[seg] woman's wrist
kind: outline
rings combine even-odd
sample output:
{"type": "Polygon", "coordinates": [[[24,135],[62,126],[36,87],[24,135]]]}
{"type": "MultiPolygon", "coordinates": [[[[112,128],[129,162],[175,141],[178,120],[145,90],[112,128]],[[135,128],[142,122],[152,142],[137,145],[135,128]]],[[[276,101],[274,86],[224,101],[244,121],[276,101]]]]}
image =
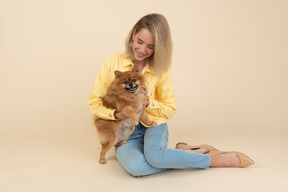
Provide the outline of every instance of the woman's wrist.
{"type": "Polygon", "coordinates": [[[114,112],[114,116],[117,121],[119,118],[119,112],[115,111],[114,112]]]}
{"type": "Polygon", "coordinates": [[[125,115],[118,111],[115,111],[114,114],[115,119],[118,120],[122,120],[127,118],[125,115]]]}

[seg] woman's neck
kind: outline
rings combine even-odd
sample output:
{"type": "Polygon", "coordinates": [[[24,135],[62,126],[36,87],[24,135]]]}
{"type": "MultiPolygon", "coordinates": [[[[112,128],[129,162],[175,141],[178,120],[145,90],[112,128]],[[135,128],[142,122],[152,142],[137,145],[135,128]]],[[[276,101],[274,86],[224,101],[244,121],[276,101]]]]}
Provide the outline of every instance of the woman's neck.
{"type": "Polygon", "coordinates": [[[138,68],[141,73],[144,68],[145,68],[146,64],[147,63],[141,62],[134,61],[134,63],[138,68]]]}

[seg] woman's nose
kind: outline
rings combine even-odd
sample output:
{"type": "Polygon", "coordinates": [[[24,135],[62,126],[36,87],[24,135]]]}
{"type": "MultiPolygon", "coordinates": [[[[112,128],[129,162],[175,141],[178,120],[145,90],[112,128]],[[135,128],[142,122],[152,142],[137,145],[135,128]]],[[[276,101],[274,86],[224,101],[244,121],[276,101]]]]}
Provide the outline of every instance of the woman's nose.
{"type": "Polygon", "coordinates": [[[140,50],[141,53],[145,53],[146,51],[146,47],[143,45],[141,45],[140,50]]]}

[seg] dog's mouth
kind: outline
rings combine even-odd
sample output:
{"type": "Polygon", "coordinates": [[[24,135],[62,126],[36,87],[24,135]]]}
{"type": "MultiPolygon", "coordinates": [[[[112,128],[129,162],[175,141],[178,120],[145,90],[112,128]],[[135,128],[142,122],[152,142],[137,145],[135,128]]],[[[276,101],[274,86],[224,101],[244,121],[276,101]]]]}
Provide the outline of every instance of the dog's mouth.
{"type": "Polygon", "coordinates": [[[134,85],[124,88],[130,93],[132,93],[136,92],[137,88],[138,90],[138,85],[134,85]]]}

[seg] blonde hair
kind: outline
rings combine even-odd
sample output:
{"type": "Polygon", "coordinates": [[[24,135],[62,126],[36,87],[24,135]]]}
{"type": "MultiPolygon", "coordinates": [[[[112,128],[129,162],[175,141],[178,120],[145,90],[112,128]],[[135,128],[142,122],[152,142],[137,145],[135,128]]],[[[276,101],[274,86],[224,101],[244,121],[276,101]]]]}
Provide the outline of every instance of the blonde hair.
{"type": "Polygon", "coordinates": [[[141,18],[134,26],[129,33],[126,39],[125,44],[125,54],[133,60],[134,60],[134,56],[132,48],[133,37],[133,33],[137,34],[141,29],[145,29],[149,30],[153,37],[155,41],[155,47],[154,52],[152,56],[146,59],[148,63],[150,68],[155,74],[159,76],[165,72],[169,69],[171,65],[172,55],[172,43],[170,30],[169,25],[167,21],[163,15],[157,14],[149,14],[141,18]]]}

